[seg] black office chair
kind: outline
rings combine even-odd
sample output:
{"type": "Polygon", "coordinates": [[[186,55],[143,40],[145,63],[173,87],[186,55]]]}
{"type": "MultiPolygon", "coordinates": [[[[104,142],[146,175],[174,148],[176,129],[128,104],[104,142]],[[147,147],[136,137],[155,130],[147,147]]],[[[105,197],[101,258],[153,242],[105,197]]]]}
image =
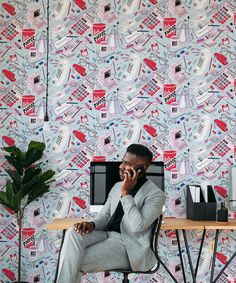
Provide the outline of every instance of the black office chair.
{"type": "Polygon", "coordinates": [[[158,254],[157,247],[157,243],[160,229],[162,221],[162,214],[160,217],[155,220],[155,224],[154,225],[150,244],[153,251],[156,257],[157,261],[157,263],[155,267],[149,271],[141,271],[125,270],[121,270],[123,269],[105,271],[105,276],[107,276],[111,273],[109,272],[119,272],[123,273],[124,279],[123,277],[122,283],[129,283],[128,275],[131,273],[136,273],[151,274],[156,272],[159,268],[160,264],[160,260],[158,254]]]}

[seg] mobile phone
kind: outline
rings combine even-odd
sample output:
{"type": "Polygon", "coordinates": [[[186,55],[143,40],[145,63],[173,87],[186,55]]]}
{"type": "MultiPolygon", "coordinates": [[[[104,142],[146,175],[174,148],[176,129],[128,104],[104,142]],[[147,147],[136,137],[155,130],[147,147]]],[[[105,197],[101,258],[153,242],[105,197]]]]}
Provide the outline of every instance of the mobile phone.
{"type": "Polygon", "coordinates": [[[70,6],[68,5],[70,5],[70,1],[65,1],[59,0],[57,3],[57,4],[53,13],[52,14],[53,19],[56,20],[61,20],[66,16],[66,12],[67,13],[70,6]]]}
{"type": "Polygon", "coordinates": [[[126,81],[130,81],[134,79],[138,74],[141,62],[141,60],[140,56],[136,53],[131,55],[130,54],[129,62],[124,73],[123,77],[126,81]]]}
{"type": "Polygon", "coordinates": [[[134,168],[138,175],[139,176],[141,176],[145,174],[145,169],[143,164],[139,165],[138,166],[134,168]]]}
{"type": "Polygon", "coordinates": [[[200,53],[197,64],[193,70],[194,74],[199,76],[204,74],[208,69],[210,64],[211,58],[211,49],[206,47],[202,49],[200,53]]]}
{"type": "MultiPolygon", "coordinates": [[[[142,164],[137,166],[133,169],[137,172],[138,177],[143,175],[144,173],[145,175],[145,170],[143,165],[142,164]]],[[[130,174],[131,178],[133,175],[133,171],[132,170],[128,170],[130,174]]],[[[129,173],[127,171],[124,173],[129,173]]]]}
{"type": "Polygon", "coordinates": [[[203,141],[206,139],[209,134],[209,133],[211,126],[211,120],[209,115],[202,115],[201,120],[200,118],[200,123],[199,123],[197,131],[194,135],[194,139],[198,142],[203,141]]]}

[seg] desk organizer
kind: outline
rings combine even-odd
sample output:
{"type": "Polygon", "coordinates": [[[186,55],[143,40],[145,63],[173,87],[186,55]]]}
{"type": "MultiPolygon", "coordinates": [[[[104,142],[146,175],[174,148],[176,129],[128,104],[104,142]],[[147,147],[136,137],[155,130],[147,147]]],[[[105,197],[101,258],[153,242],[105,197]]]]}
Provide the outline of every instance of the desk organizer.
{"type": "Polygon", "coordinates": [[[189,186],[187,186],[187,213],[186,218],[195,221],[216,221],[216,213],[217,205],[216,200],[212,186],[210,185],[207,186],[208,192],[208,202],[205,202],[205,200],[200,185],[193,185],[196,187],[200,187],[200,202],[193,202],[193,201],[189,186]]]}

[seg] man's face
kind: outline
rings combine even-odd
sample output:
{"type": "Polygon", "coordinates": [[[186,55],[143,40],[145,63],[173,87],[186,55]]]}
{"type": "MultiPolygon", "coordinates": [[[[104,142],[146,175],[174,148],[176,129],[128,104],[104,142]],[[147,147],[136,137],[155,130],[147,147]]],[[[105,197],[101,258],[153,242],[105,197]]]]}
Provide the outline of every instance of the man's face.
{"type": "Polygon", "coordinates": [[[119,167],[119,172],[121,180],[124,180],[124,175],[126,171],[130,171],[132,166],[134,168],[135,168],[140,165],[144,165],[143,166],[146,172],[146,170],[148,166],[146,159],[142,157],[140,157],[134,154],[127,152],[126,152],[122,160],[122,162],[120,166],[119,167]]]}

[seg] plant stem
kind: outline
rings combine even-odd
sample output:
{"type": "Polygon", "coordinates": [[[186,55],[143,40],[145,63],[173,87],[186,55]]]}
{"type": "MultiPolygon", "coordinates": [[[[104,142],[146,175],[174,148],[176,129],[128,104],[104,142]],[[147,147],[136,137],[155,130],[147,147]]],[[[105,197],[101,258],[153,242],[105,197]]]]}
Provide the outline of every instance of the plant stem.
{"type": "Polygon", "coordinates": [[[21,281],[21,254],[22,238],[22,223],[23,215],[23,211],[24,210],[20,209],[17,214],[17,220],[19,228],[19,237],[18,254],[18,283],[22,282],[21,281]]]}

